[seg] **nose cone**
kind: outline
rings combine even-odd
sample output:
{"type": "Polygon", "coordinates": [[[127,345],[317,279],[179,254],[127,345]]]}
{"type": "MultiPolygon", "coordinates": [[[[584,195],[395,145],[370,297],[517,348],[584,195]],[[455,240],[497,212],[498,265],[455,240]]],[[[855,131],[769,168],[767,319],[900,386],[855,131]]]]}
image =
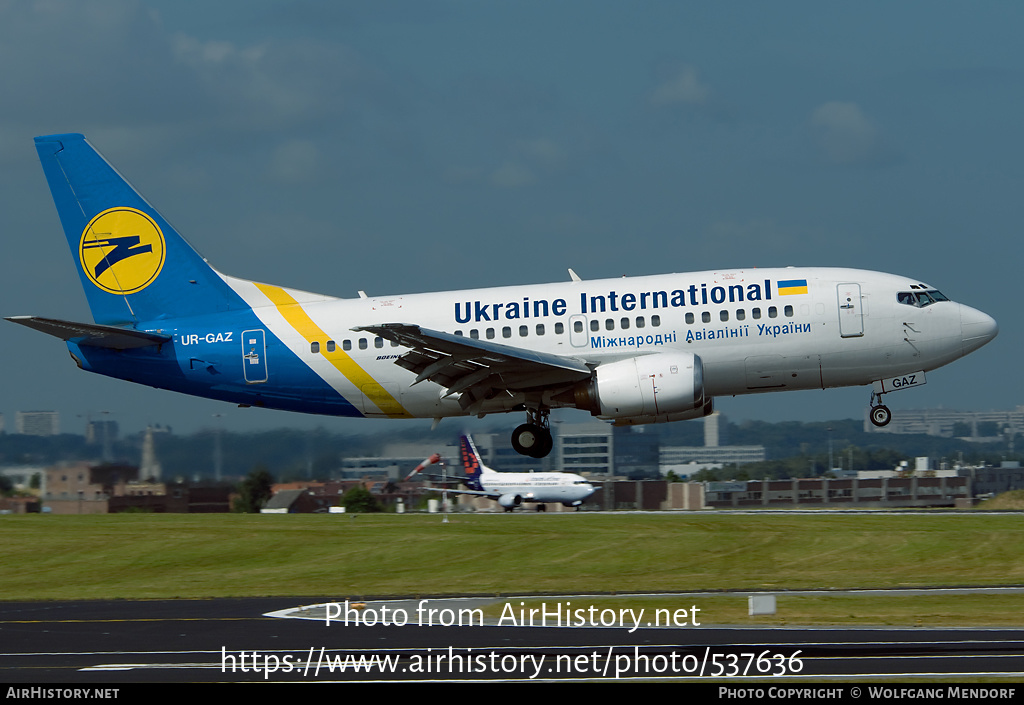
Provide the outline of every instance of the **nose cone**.
{"type": "Polygon", "coordinates": [[[983,346],[995,338],[998,333],[998,326],[995,320],[987,314],[966,306],[960,305],[963,349],[963,354],[966,355],[983,346]]]}

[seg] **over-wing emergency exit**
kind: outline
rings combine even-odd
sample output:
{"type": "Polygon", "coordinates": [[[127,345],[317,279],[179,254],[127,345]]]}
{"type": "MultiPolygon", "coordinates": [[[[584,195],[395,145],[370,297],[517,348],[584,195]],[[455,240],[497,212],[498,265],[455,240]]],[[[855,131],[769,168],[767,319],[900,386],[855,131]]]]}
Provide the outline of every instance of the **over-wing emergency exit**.
{"type": "Polygon", "coordinates": [[[422,418],[525,412],[526,422],[513,431],[512,444],[520,453],[539,458],[551,451],[550,409],[577,408],[618,424],[647,424],[697,418],[710,414],[715,396],[873,384],[871,421],[882,426],[891,418],[881,396],[925,383],[925,374],[976,350],[997,336],[997,323],[986,314],[950,300],[933,287],[914,278],[862,270],[830,268],[743,269],[582,281],[448,292],[343,299],[235,278],[216,272],[80,134],[36,137],[36,147],[93,315],[94,324],[26,316],[7,319],[63,339],[81,369],[156,387],[251,406],[351,417],[422,418]]]}

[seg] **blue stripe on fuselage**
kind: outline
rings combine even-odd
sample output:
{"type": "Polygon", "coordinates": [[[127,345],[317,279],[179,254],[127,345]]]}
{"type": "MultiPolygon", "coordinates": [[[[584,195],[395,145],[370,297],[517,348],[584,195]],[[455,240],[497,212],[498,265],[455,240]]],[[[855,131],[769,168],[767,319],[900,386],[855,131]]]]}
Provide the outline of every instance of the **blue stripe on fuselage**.
{"type": "Polygon", "coordinates": [[[364,413],[335,390],[264,326],[251,310],[230,313],[160,322],[166,327],[139,328],[174,336],[172,341],[161,346],[153,346],[122,351],[79,345],[73,340],[68,341],[69,350],[85,370],[162,389],[240,404],[307,413],[362,418],[364,413]],[[265,360],[268,380],[264,383],[250,384],[244,379],[242,331],[264,330],[266,341],[265,360]]]}

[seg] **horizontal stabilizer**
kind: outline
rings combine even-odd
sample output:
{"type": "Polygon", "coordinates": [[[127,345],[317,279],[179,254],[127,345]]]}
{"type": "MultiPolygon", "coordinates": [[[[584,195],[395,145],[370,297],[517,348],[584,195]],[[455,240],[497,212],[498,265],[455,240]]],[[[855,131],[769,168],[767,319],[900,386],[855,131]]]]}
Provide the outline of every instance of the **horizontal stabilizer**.
{"type": "Polygon", "coordinates": [[[29,316],[14,316],[6,319],[67,341],[71,340],[80,345],[120,350],[138,348],[166,343],[171,340],[171,336],[103,325],[83,323],[29,316]]]}

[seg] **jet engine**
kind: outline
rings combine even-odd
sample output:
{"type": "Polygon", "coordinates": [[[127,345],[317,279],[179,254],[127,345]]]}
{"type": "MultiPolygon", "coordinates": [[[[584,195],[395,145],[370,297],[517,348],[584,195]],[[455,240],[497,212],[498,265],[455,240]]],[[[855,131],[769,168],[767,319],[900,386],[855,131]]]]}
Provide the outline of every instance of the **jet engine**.
{"type": "Polygon", "coordinates": [[[700,418],[712,412],[712,399],[704,395],[703,366],[700,357],[689,352],[666,352],[601,364],[590,379],[580,383],[573,389],[575,406],[600,418],[613,420],[618,424],[634,424],[655,423],[700,418]]]}
{"type": "Polygon", "coordinates": [[[521,495],[515,494],[502,494],[497,501],[502,507],[508,510],[521,505],[522,501],[521,495]]]}

